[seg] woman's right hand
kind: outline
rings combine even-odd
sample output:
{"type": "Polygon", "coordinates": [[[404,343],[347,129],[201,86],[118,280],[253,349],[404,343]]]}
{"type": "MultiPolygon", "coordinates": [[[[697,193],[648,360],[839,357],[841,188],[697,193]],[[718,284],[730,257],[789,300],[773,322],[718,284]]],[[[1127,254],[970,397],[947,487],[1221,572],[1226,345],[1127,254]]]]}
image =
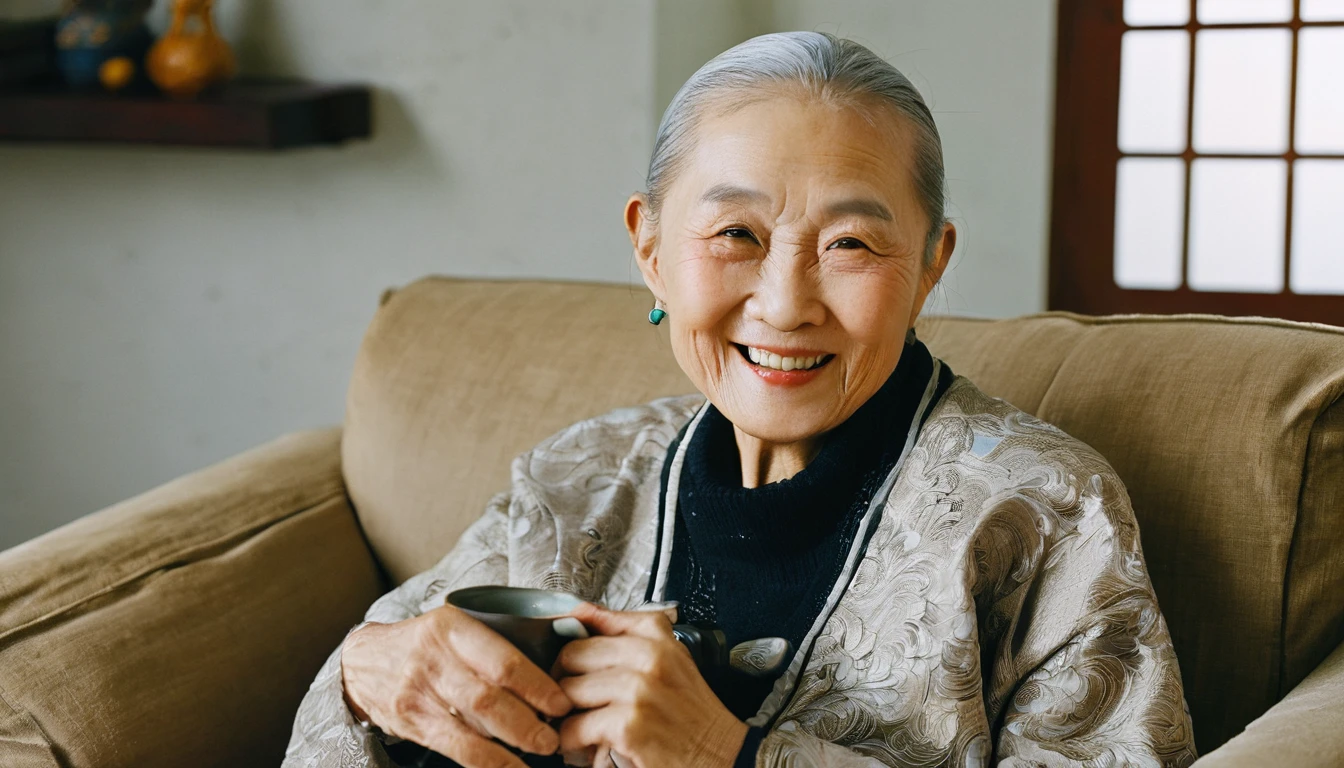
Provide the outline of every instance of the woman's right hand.
{"type": "Polygon", "coordinates": [[[558,733],[537,716],[561,717],[573,707],[557,683],[500,635],[453,606],[443,606],[417,617],[391,624],[369,624],[346,637],[342,652],[342,678],[347,704],[358,719],[370,721],[387,733],[421,744],[469,768],[525,768],[525,764],[490,737],[535,754],[553,754],[559,743],[558,733]]]}

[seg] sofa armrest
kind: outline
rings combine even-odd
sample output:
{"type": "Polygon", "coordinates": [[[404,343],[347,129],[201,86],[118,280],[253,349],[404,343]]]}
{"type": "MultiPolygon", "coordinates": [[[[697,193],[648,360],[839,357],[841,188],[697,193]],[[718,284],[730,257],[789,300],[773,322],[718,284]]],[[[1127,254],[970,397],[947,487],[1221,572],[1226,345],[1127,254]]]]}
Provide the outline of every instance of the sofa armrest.
{"type": "Polygon", "coordinates": [[[1296,768],[1330,767],[1344,765],[1344,677],[1344,644],[1342,644],[1281,701],[1247,726],[1243,732],[1196,762],[1198,768],[1256,768],[1273,765],[1292,766],[1296,768]]]}
{"type": "Polygon", "coordinates": [[[323,660],[384,587],[346,496],[340,468],[339,429],[294,434],[90,516],[0,554],[0,766],[241,765],[280,763],[296,706],[323,660]]]}

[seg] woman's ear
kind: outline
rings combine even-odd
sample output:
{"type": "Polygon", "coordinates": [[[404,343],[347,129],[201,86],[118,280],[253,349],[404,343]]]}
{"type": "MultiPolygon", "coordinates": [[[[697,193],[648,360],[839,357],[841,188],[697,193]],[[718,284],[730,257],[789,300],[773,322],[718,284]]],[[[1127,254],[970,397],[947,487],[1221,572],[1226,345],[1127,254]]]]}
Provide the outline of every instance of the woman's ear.
{"type": "Polygon", "coordinates": [[[653,293],[655,297],[661,300],[664,296],[663,286],[659,270],[657,247],[656,226],[652,218],[648,198],[645,193],[636,192],[628,199],[624,213],[625,222],[633,247],[635,260],[640,270],[646,285],[653,293]]]}
{"type": "Polygon", "coordinates": [[[919,287],[909,320],[909,326],[913,327],[928,297],[941,279],[949,263],[955,248],[957,233],[955,226],[949,222],[944,225],[941,236],[936,245],[932,262],[922,269],[919,287]]]}

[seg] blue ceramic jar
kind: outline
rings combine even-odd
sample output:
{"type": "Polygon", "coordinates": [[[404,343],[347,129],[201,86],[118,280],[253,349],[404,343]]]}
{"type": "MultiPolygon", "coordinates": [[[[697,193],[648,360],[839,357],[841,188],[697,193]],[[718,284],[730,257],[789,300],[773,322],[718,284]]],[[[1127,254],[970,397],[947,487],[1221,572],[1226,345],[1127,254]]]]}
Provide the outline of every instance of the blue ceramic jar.
{"type": "Polygon", "coordinates": [[[108,59],[121,56],[131,58],[140,69],[145,54],[154,39],[145,22],[145,16],[153,0],[70,0],[56,26],[57,66],[67,84],[73,87],[89,87],[99,84],[99,67],[108,59]]]}

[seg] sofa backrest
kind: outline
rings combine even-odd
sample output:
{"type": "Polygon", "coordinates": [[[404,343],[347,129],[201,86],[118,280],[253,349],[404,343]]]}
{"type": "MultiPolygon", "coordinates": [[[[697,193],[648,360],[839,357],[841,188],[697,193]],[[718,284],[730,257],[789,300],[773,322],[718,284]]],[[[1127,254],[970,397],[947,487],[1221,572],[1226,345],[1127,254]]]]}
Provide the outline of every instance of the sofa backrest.
{"type": "Polygon", "coordinates": [[[641,287],[590,284],[460,280],[435,277],[385,294],[357,357],[348,396],[342,454],[347,485],[370,544],[394,584],[434,564],[482,512],[490,496],[508,488],[511,459],[572,422],[626,405],[695,391],[672,357],[665,329],[652,326],[645,320],[653,298],[641,287]]]}
{"type": "Polygon", "coordinates": [[[1199,749],[1204,753],[1223,743],[1282,697],[1344,640],[1344,399],[1344,329],[1272,320],[1192,316],[1127,316],[1100,318],[1052,313],[1003,321],[929,318],[919,328],[933,352],[988,392],[1054,424],[1098,450],[1117,469],[1131,496],[1151,577],[1176,648],[1199,749]]]}
{"type": "MultiPolygon", "coordinates": [[[[1344,329],[1277,321],[1185,316],[1095,318],[1049,313],[1005,321],[923,319],[918,331],[935,353],[987,391],[1062,427],[1099,450],[1116,467],[1132,495],[1151,576],[1175,643],[1201,752],[1220,745],[1280,698],[1344,639],[1344,362],[1344,329]]],[[[666,330],[644,322],[652,298],[643,288],[536,282],[492,282],[429,278],[387,294],[360,351],[349,394],[343,448],[345,480],[370,544],[394,582],[432,565],[480,513],[490,495],[507,488],[510,459],[567,424],[621,406],[694,390],[671,356],[666,330]]]]}

